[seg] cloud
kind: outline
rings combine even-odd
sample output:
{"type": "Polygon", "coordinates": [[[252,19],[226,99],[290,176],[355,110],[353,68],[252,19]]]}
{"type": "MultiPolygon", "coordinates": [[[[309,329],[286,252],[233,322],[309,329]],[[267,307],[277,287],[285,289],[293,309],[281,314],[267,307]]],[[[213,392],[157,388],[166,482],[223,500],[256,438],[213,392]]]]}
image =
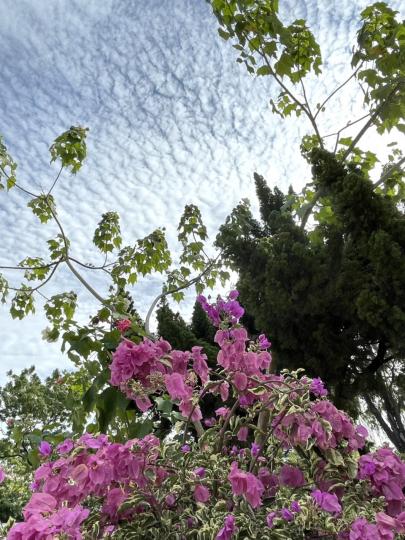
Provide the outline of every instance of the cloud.
{"type": "MultiPolygon", "coordinates": [[[[267,78],[251,78],[235,60],[235,50],[217,36],[216,22],[207,3],[201,0],[103,0],[71,0],[45,1],[3,0],[0,5],[0,48],[2,52],[2,77],[0,81],[0,129],[18,165],[20,183],[33,190],[50,185],[58,167],[49,165],[48,147],[55,137],[71,125],[80,124],[90,126],[87,163],[77,176],[64,175],[55,192],[61,218],[72,243],[74,253],[83,260],[97,262],[91,243],[92,233],[102,213],[109,210],[118,210],[127,243],[143,236],[158,226],[166,226],[169,239],[174,243],[176,226],[185,203],[199,204],[212,237],[226,216],[243,196],[254,199],[252,173],[256,170],[268,178],[269,183],[285,189],[291,183],[299,190],[308,179],[308,170],[298,155],[299,140],[309,128],[304,119],[281,121],[270,112],[269,99],[277,91],[267,78]]],[[[287,19],[306,17],[323,49],[325,78],[308,85],[315,102],[350,74],[349,57],[359,13],[366,4],[363,0],[301,1],[288,0],[280,3],[287,19]]],[[[35,362],[43,372],[67,362],[57,348],[41,342],[39,330],[46,325],[40,314],[23,322],[11,322],[6,309],[0,309],[0,338],[2,345],[0,380],[8,368],[20,368],[35,362]]],[[[0,196],[1,233],[0,260],[4,264],[16,262],[26,256],[44,252],[44,242],[57,233],[54,226],[37,224],[22,195],[15,191],[0,196]]],[[[358,110],[359,106],[347,91],[330,106],[321,125],[323,132],[333,130],[358,110]]],[[[162,284],[156,276],[134,290],[136,303],[142,314],[162,284]]],[[[50,292],[80,288],[68,272],[60,271],[50,292]]],[[[96,304],[86,292],[81,292],[80,316],[85,320],[96,304]]],[[[106,280],[89,277],[102,294],[106,291],[106,280]]],[[[399,0],[391,3],[399,9],[399,0]]]]}

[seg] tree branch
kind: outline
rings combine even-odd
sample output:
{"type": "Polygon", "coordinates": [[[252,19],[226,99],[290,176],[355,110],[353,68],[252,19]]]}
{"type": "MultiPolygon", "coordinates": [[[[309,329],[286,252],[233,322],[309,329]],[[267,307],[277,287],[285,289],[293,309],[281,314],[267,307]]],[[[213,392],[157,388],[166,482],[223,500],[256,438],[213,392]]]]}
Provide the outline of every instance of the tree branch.
{"type": "Polygon", "coordinates": [[[350,81],[357,73],[361,68],[363,64],[363,62],[361,62],[361,63],[357,69],[339,86],[324,100],[317,111],[314,116],[315,120],[317,116],[322,110],[328,101],[350,81]]]}
{"type": "Polygon", "coordinates": [[[374,184],[374,189],[376,188],[385,182],[391,175],[395,170],[398,170],[404,172],[401,168],[401,166],[405,161],[405,157],[399,161],[395,164],[388,168],[385,173],[383,173],[379,180],[374,184]]]}
{"type": "Polygon", "coordinates": [[[384,107],[388,104],[391,99],[395,94],[399,88],[399,84],[397,84],[390,93],[385,101],[379,105],[371,116],[369,120],[363,127],[359,132],[349,147],[343,155],[341,161],[343,162],[353,150],[358,142],[365,133],[373,124],[376,119],[384,107]]]}
{"type": "Polygon", "coordinates": [[[164,292],[157,296],[152,303],[147,313],[145,320],[144,328],[147,335],[151,336],[150,325],[150,319],[156,306],[159,301],[165,297],[187,288],[201,280],[201,279],[214,265],[217,261],[221,254],[220,252],[216,258],[217,259],[212,260],[200,274],[191,280],[186,283],[175,288],[164,292]]]}

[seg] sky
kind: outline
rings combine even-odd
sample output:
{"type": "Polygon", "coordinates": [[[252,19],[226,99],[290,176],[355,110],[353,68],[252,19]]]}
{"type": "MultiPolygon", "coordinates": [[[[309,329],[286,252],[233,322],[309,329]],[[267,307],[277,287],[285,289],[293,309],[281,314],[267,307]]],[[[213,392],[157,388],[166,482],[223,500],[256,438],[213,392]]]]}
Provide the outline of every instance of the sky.
{"type": "MultiPolygon", "coordinates": [[[[49,187],[59,168],[50,164],[49,147],[53,140],[72,125],[89,126],[87,161],[76,177],[64,172],[54,192],[60,218],[71,241],[71,252],[84,262],[100,263],[102,259],[91,244],[92,235],[102,213],[115,210],[120,214],[125,243],[132,243],[158,227],[166,227],[170,247],[177,253],[176,226],[186,203],[199,205],[212,241],[220,224],[242,198],[249,197],[255,209],[253,171],[264,175],[270,186],[302,188],[309,179],[309,171],[299,155],[299,140],[310,130],[304,119],[282,120],[271,112],[270,97],[277,97],[277,89],[268,78],[254,78],[235,62],[236,51],[218,36],[216,20],[206,0],[28,0],[0,0],[0,45],[2,64],[0,80],[0,131],[18,166],[18,181],[33,192],[49,187]]],[[[308,83],[308,94],[315,105],[350,74],[350,54],[358,27],[359,13],[369,2],[361,0],[280,0],[283,21],[305,18],[320,44],[324,61],[322,77],[308,83]]],[[[40,311],[22,321],[12,321],[6,306],[0,306],[0,385],[9,369],[18,370],[34,364],[43,376],[54,368],[71,366],[58,345],[45,343],[40,336],[47,322],[40,311]]],[[[20,192],[0,193],[0,265],[14,265],[27,256],[46,255],[46,240],[58,233],[53,224],[41,225],[26,206],[27,200],[20,192]]],[[[331,102],[319,124],[323,135],[343,127],[348,121],[363,115],[356,88],[351,85],[331,102]]],[[[46,292],[47,296],[72,289],[79,293],[78,319],[85,322],[98,305],[67,270],[59,270],[46,292]]],[[[132,292],[138,309],[143,316],[163,284],[163,277],[158,275],[139,284],[132,292]]],[[[102,296],[109,286],[102,276],[85,274],[102,296]]],[[[381,153],[381,145],[372,133],[363,143],[381,153]]],[[[187,316],[194,291],[180,310],[187,316]]],[[[5,271],[12,284],[18,284],[18,274],[5,271]]],[[[389,1],[390,5],[399,10],[400,0],[389,1]]]]}

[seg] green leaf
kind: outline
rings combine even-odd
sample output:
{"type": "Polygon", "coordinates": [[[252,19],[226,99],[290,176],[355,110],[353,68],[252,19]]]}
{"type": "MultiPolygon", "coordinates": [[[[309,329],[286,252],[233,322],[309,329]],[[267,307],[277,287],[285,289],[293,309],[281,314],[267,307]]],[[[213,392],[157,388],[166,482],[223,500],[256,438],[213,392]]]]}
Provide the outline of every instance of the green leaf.
{"type": "Polygon", "coordinates": [[[32,290],[28,287],[26,285],[22,285],[20,289],[16,293],[11,303],[10,312],[13,318],[23,319],[27,314],[35,312],[34,299],[32,290]]]}
{"type": "Polygon", "coordinates": [[[17,165],[11,156],[8,152],[7,148],[4,143],[1,134],[0,136],[0,190],[4,189],[4,185],[1,181],[6,181],[7,190],[11,189],[15,185],[16,181],[15,170],[16,172],[17,165]]]}
{"type": "Polygon", "coordinates": [[[32,209],[33,213],[39,218],[41,223],[45,223],[49,221],[53,216],[52,212],[56,214],[56,209],[52,195],[41,195],[38,197],[33,199],[27,203],[27,206],[32,209]]]}
{"type": "Polygon", "coordinates": [[[272,71],[270,67],[266,65],[260,67],[256,70],[256,74],[259,76],[271,75],[272,73],[272,71]]]}
{"type": "Polygon", "coordinates": [[[142,422],[136,422],[131,425],[129,430],[129,434],[130,438],[142,438],[144,437],[153,431],[154,426],[153,421],[148,419],[142,422]]]}
{"type": "Polygon", "coordinates": [[[8,295],[9,289],[8,282],[1,273],[0,275],[0,302],[4,304],[8,295]]]}
{"type": "Polygon", "coordinates": [[[73,291],[59,294],[53,296],[45,303],[44,308],[45,314],[48,320],[56,327],[62,326],[67,327],[69,322],[73,319],[77,304],[77,295],[73,291]]]}
{"type": "Polygon", "coordinates": [[[115,212],[108,212],[103,215],[95,231],[93,239],[93,243],[104,253],[112,252],[116,248],[120,248],[122,241],[119,220],[119,215],[115,212]]]}
{"type": "Polygon", "coordinates": [[[34,258],[30,257],[26,257],[17,265],[26,269],[24,273],[24,278],[29,281],[37,280],[41,281],[45,279],[49,272],[52,266],[47,265],[41,257],[36,257],[34,258]]]}
{"type": "Polygon", "coordinates": [[[55,239],[51,239],[47,241],[48,247],[49,247],[50,255],[51,260],[55,261],[57,260],[63,259],[67,258],[66,243],[68,248],[70,244],[68,239],[63,237],[61,234],[58,234],[55,239]]]}
{"type": "Polygon", "coordinates": [[[84,128],[77,126],[72,126],[71,128],[56,138],[50,149],[51,158],[51,162],[60,159],[62,166],[68,168],[74,174],[80,169],[87,154],[86,140],[88,128],[84,128]]]}

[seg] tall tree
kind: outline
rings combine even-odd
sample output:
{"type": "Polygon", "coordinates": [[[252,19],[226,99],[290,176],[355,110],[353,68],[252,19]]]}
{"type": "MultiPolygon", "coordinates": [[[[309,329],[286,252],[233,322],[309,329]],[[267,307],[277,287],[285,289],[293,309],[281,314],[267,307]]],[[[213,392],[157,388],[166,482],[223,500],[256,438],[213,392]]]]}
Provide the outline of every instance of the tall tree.
{"type": "Polygon", "coordinates": [[[372,126],[381,134],[396,128],[401,135],[405,130],[405,27],[398,14],[381,1],[363,9],[352,60],[353,73],[319,103],[315,107],[305,86],[307,79],[321,76],[321,50],[305,21],[297,20],[287,26],[279,17],[277,0],[210,0],[220,26],[219,33],[222,38],[233,42],[240,62],[252,74],[271,78],[280,88],[279,96],[271,101],[274,112],[284,118],[293,114],[307,118],[313,134],[303,137],[301,153],[312,166],[312,179],[299,196],[270,189],[261,175],[254,175],[262,220],[254,219],[247,201],[243,201],[232,213],[220,231],[217,242],[233,269],[239,272],[239,288],[257,327],[272,336],[275,361],[278,369],[285,367],[304,367],[309,373],[321,375],[330,384],[336,404],[359,413],[361,396],[370,414],[398,449],[405,451],[404,390],[404,367],[405,343],[402,330],[405,322],[405,230],[403,206],[405,195],[403,164],[405,160],[399,147],[391,146],[389,158],[377,180],[373,171],[378,160],[376,155],[359,147],[360,142],[372,126]],[[323,135],[319,119],[341,89],[354,81],[358,82],[359,95],[364,98],[365,114],[359,118],[350,118],[333,133],[323,135]],[[353,137],[342,137],[343,131],[350,127],[353,137]]]}
{"type": "Polygon", "coordinates": [[[354,413],[359,412],[359,396],[364,398],[372,415],[399,450],[405,451],[405,429],[402,416],[405,339],[402,329],[405,322],[405,224],[404,215],[390,197],[375,192],[373,184],[356,165],[344,166],[333,154],[315,149],[311,154],[315,182],[328,198],[333,217],[327,222],[321,222],[308,232],[295,222],[291,208],[286,207],[287,198],[279,189],[270,190],[261,176],[255,175],[256,189],[260,204],[261,221],[255,220],[246,201],[236,208],[221,229],[217,242],[239,274],[238,287],[250,313],[254,315],[256,325],[272,337],[274,358],[278,369],[304,367],[310,374],[322,376],[331,388],[336,404],[354,413]]]}

